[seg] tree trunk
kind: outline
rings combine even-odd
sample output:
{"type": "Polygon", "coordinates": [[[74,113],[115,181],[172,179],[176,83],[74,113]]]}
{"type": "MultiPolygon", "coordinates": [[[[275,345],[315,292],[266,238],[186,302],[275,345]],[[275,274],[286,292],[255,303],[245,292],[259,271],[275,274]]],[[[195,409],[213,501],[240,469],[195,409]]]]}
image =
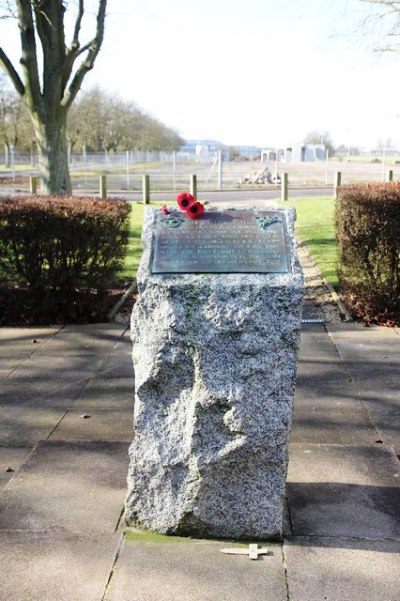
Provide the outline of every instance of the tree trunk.
{"type": "Polygon", "coordinates": [[[40,170],[42,181],[42,192],[45,194],[53,194],[57,195],[62,194],[70,195],[72,193],[68,162],[68,146],[66,132],[66,120],[64,116],[60,116],[57,122],[47,122],[34,124],[35,135],[38,148],[40,170]]]}
{"type": "Polygon", "coordinates": [[[66,121],[67,113],[77,94],[86,75],[93,67],[103,41],[107,0],[98,0],[98,6],[94,36],[82,44],[80,39],[85,7],[84,0],[80,0],[76,4],[76,11],[72,11],[72,37],[70,45],[66,40],[64,25],[65,13],[70,3],[57,0],[15,0],[15,4],[21,43],[20,74],[0,45],[0,66],[4,68],[10,77],[17,92],[24,102],[33,124],[38,148],[40,169],[42,177],[43,192],[47,194],[71,194],[71,187],[68,166],[68,150],[66,132],[66,121]]]}
{"type": "Polygon", "coordinates": [[[11,166],[10,153],[10,149],[9,144],[8,142],[4,142],[4,165],[7,169],[8,168],[11,166]]]}

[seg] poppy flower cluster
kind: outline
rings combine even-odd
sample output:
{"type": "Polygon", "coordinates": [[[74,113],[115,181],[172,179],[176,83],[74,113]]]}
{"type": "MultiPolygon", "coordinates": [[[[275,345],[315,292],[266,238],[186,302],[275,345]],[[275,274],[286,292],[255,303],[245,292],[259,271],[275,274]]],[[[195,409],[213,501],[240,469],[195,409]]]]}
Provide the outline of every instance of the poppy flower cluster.
{"type": "Polygon", "coordinates": [[[181,210],[185,211],[190,219],[195,219],[201,217],[204,213],[204,206],[199,202],[195,200],[194,196],[189,193],[185,192],[178,195],[176,200],[181,210]]]}

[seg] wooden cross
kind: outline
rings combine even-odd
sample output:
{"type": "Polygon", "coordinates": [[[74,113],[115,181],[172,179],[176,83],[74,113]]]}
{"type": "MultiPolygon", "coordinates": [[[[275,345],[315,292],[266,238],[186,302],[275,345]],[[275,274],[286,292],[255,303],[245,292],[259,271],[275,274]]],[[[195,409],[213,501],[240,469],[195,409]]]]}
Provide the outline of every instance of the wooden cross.
{"type": "Polygon", "coordinates": [[[249,544],[248,548],[226,548],[219,550],[222,552],[227,554],[242,555],[246,555],[253,560],[257,560],[259,555],[263,555],[268,554],[268,548],[258,548],[258,544],[249,544]]]}

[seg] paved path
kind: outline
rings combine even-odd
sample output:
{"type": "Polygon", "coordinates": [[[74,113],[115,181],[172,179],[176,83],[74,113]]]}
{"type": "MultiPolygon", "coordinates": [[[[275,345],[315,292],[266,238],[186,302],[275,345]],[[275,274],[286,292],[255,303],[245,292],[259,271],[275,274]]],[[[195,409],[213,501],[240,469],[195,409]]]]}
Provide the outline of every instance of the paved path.
{"type": "Polygon", "coordinates": [[[108,325],[0,329],[0,600],[11,601],[400,601],[400,496],[399,492],[400,454],[400,333],[399,329],[367,328],[354,324],[315,324],[303,326],[290,454],[287,490],[289,512],[284,542],[268,544],[269,554],[258,561],[220,553],[222,542],[142,538],[133,532],[124,532],[122,519],[133,408],[133,384],[129,334],[123,325],[108,325]]]}

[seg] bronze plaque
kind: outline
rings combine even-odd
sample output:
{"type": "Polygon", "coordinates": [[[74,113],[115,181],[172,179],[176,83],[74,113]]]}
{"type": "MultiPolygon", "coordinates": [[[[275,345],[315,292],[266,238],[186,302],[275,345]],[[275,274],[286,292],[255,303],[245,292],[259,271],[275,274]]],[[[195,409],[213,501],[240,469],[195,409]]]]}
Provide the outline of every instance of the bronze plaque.
{"type": "Polygon", "coordinates": [[[157,217],[152,268],[152,273],[288,273],[290,268],[286,244],[286,226],[283,215],[278,211],[261,211],[233,210],[220,212],[207,210],[201,218],[194,220],[189,219],[185,213],[177,210],[165,216],[160,212],[157,217]]]}

